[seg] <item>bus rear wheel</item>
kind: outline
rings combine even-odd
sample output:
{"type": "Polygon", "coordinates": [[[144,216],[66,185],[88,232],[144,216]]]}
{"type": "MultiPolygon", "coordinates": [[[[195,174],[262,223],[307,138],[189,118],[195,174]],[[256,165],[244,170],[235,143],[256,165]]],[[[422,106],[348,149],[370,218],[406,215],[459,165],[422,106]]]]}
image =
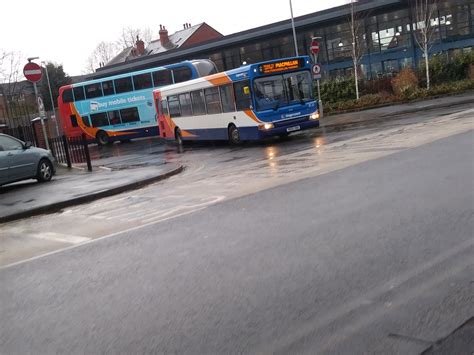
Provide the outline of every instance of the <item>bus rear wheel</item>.
{"type": "Polygon", "coordinates": [[[107,133],[106,132],[101,130],[102,131],[98,131],[96,135],[97,143],[100,145],[105,145],[110,143],[110,139],[107,133]]]}
{"type": "Polygon", "coordinates": [[[228,135],[229,143],[233,145],[239,145],[241,142],[240,138],[240,134],[236,126],[232,124],[232,125],[229,126],[228,131],[228,135]]]}
{"type": "Polygon", "coordinates": [[[180,127],[176,128],[175,133],[175,137],[177,144],[181,146],[183,143],[182,134],[180,128],[178,128],[180,127]]]}

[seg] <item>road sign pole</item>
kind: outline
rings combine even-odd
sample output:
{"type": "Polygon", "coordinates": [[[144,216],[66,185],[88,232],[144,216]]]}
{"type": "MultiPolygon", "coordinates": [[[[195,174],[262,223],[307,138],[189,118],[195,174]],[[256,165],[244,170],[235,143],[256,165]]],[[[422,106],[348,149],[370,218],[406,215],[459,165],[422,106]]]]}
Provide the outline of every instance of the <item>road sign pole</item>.
{"type": "Polygon", "coordinates": [[[317,79],[317,83],[318,99],[318,106],[319,110],[320,118],[323,118],[323,114],[324,110],[323,111],[323,106],[321,98],[320,89],[320,79],[317,79]]]}
{"type": "Polygon", "coordinates": [[[44,120],[44,110],[41,110],[38,104],[38,92],[36,82],[33,82],[34,89],[37,105],[38,111],[40,115],[40,120],[42,128],[43,134],[45,141],[45,145],[47,150],[50,150],[47,134],[45,125],[44,120]]]}

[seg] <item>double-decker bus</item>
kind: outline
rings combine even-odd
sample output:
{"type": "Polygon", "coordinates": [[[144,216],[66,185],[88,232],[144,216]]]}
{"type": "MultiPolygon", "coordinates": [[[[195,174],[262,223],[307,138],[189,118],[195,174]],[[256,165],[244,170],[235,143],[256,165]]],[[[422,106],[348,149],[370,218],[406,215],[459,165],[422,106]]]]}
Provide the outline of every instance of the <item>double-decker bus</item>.
{"type": "Polygon", "coordinates": [[[106,144],[116,140],[122,141],[145,136],[158,135],[158,128],[155,109],[153,103],[153,90],[158,87],[177,83],[212,74],[217,72],[215,65],[212,61],[204,59],[200,60],[185,61],[180,63],[117,75],[99,79],[64,86],[59,89],[58,105],[63,130],[67,137],[79,136],[85,133],[90,141],[95,140],[100,144],[106,144]]]}
{"type": "Polygon", "coordinates": [[[245,140],[255,140],[270,136],[285,136],[293,132],[319,126],[319,113],[317,103],[314,97],[311,73],[311,62],[309,56],[299,56],[251,64],[235,69],[154,90],[155,106],[157,111],[160,135],[162,138],[175,140],[181,144],[183,140],[227,140],[231,143],[237,144],[245,140]]]}

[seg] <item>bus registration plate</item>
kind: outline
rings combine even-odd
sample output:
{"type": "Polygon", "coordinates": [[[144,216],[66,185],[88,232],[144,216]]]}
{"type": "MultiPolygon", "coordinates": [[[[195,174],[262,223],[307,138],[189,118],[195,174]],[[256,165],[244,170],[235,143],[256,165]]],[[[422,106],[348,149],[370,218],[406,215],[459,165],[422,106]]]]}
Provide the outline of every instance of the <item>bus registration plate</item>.
{"type": "Polygon", "coordinates": [[[299,126],[295,126],[287,128],[287,132],[291,132],[300,130],[300,126],[298,125],[299,126]]]}

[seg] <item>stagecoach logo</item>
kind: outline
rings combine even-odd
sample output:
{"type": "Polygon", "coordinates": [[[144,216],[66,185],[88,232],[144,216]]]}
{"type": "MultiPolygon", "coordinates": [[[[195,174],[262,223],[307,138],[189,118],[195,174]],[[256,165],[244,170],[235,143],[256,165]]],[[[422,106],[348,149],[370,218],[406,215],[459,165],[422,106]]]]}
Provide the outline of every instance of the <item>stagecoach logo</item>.
{"type": "Polygon", "coordinates": [[[283,119],[288,118],[292,118],[296,117],[301,116],[301,112],[297,112],[288,114],[281,115],[282,120],[283,119]]]}

